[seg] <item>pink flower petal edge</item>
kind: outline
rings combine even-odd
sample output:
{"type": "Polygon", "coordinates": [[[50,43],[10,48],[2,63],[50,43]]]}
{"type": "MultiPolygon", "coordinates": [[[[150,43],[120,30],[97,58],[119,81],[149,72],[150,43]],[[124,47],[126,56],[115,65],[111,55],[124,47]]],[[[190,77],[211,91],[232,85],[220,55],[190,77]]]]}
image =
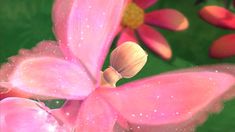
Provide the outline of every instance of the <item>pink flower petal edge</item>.
{"type": "Polygon", "coordinates": [[[235,14],[234,14],[228,10],[222,7],[216,6],[205,6],[205,7],[201,9],[199,13],[202,18],[209,23],[214,25],[220,27],[228,29],[235,29],[235,14]]]}
{"type": "Polygon", "coordinates": [[[103,99],[100,95],[95,92],[89,96],[83,103],[80,108],[78,117],[77,118],[77,123],[78,127],[75,129],[80,132],[86,131],[89,132],[113,132],[113,129],[117,119],[117,116],[114,110],[110,106],[107,102],[107,100],[103,99]]]}
{"type": "Polygon", "coordinates": [[[117,29],[118,28],[124,6],[126,4],[124,0],[115,1],[105,0],[88,1],[80,0],[73,0],[69,1],[61,0],[56,0],[54,4],[53,11],[53,15],[54,29],[56,37],[63,52],[68,59],[75,61],[79,61],[86,67],[87,71],[91,76],[91,78],[98,82],[100,75],[99,75],[105,58],[117,29]]]}
{"type": "Polygon", "coordinates": [[[189,25],[189,23],[187,19],[183,14],[176,10],[172,9],[161,9],[161,10],[150,12],[146,14],[145,15],[145,22],[149,24],[155,25],[155,26],[171,30],[176,31],[181,31],[187,29],[189,25]]]}
{"type": "Polygon", "coordinates": [[[227,34],[229,35],[225,35],[221,37],[214,41],[210,48],[210,56],[214,57],[215,58],[225,58],[235,56],[235,34],[227,34]]]}
{"type": "Polygon", "coordinates": [[[149,26],[144,24],[139,28],[137,30],[139,35],[141,39],[147,47],[148,47],[155,53],[159,55],[164,59],[168,59],[167,60],[171,58],[172,54],[171,48],[170,47],[166,39],[158,32],[149,26]]]}
{"type": "Polygon", "coordinates": [[[59,121],[54,117],[47,112],[48,108],[43,105],[44,104],[38,103],[38,102],[23,98],[6,98],[0,102],[0,109],[1,113],[0,120],[1,125],[0,126],[0,130],[8,132],[25,131],[29,131],[40,132],[44,131],[46,132],[53,131],[64,132],[69,131],[65,126],[61,125],[59,121]]]}
{"type": "Polygon", "coordinates": [[[156,3],[158,0],[133,0],[137,5],[144,9],[146,9],[156,3]]]}
{"type": "MultiPolygon", "coordinates": [[[[24,59],[34,57],[51,56],[49,57],[63,58],[63,56],[56,42],[52,41],[43,41],[39,43],[38,43],[36,47],[35,46],[32,50],[22,49],[20,50],[18,55],[17,56],[13,56],[8,59],[9,62],[2,65],[0,69],[0,89],[11,89],[12,87],[12,86],[9,82],[9,78],[15,69],[15,67],[21,63],[24,59]]],[[[12,95],[17,94],[24,94],[17,91],[13,92],[12,91],[12,95]]],[[[3,92],[1,95],[2,96],[3,92]]]]}
{"type": "Polygon", "coordinates": [[[234,91],[235,77],[228,74],[211,72],[187,72],[183,73],[171,73],[147,78],[132,82],[121,86],[116,89],[98,89],[99,94],[117,111],[120,116],[127,121],[129,125],[129,129],[136,131],[152,131],[157,130],[160,132],[172,132],[178,130],[192,131],[195,126],[204,122],[209,112],[217,112],[221,110],[221,102],[224,100],[235,96],[234,91]]]}
{"type": "Polygon", "coordinates": [[[11,94],[13,93],[26,95],[35,98],[45,99],[54,98],[61,98],[74,99],[74,98],[78,99],[88,95],[92,91],[94,87],[93,82],[89,78],[89,77],[81,65],[79,67],[78,63],[75,64],[65,60],[55,42],[51,41],[44,41],[40,43],[36,47],[31,50],[21,50],[18,56],[13,57],[9,58],[10,62],[3,65],[0,71],[1,79],[1,83],[7,83],[11,89],[11,94]]]}
{"type": "Polygon", "coordinates": [[[120,34],[120,36],[118,40],[117,45],[118,46],[124,43],[125,42],[130,41],[138,43],[136,42],[138,42],[136,37],[135,34],[134,30],[127,28],[123,29],[123,30],[120,34]]]}

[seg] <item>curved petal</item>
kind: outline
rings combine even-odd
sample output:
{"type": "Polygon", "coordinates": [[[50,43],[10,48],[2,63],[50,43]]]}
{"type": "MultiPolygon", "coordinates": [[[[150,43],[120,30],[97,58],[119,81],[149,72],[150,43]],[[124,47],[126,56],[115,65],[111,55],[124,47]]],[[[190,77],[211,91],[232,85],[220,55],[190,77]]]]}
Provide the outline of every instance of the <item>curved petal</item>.
{"type": "Polygon", "coordinates": [[[56,109],[53,109],[49,112],[53,114],[51,115],[54,115],[59,119],[65,124],[70,127],[73,128],[76,126],[76,121],[78,113],[79,110],[82,103],[82,100],[67,100],[64,105],[60,108],[56,109]]]}
{"type": "MultiPolygon", "coordinates": [[[[172,132],[180,130],[191,129],[203,121],[206,117],[209,112],[214,112],[220,110],[220,103],[224,98],[227,93],[231,94],[230,90],[234,90],[235,78],[229,74],[212,72],[187,72],[183,73],[173,73],[155,76],[132,82],[114,89],[98,89],[99,94],[112,105],[114,109],[125,119],[131,124],[135,125],[130,125],[130,129],[147,131],[151,131],[157,130],[160,132],[172,132]]],[[[235,92],[231,92],[234,93],[230,96],[235,96],[235,92]]]]}
{"type": "Polygon", "coordinates": [[[12,87],[25,92],[32,94],[39,98],[39,97],[43,99],[50,98],[56,98],[77,99],[81,99],[85,97],[92,92],[94,87],[92,82],[82,68],[77,64],[71,63],[62,59],[50,57],[38,57],[36,58],[32,58],[26,59],[17,65],[13,73],[10,77],[9,82],[11,83],[12,87]]]}
{"type": "Polygon", "coordinates": [[[216,6],[207,6],[203,8],[202,8],[199,13],[202,18],[209,23],[219,27],[230,29],[235,29],[235,14],[234,14],[228,10],[222,7],[216,6]]]}
{"type": "Polygon", "coordinates": [[[113,132],[114,126],[117,118],[116,114],[102,97],[95,93],[94,93],[88,97],[83,103],[81,106],[78,117],[76,118],[78,119],[77,122],[78,128],[77,126],[76,131],[83,132],[85,131],[90,132],[113,132]]]}
{"type": "Polygon", "coordinates": [[[146,23],[155,25],[159,27],[175,31],[179,31],[187,29],[189,25],[189,23],[187,19],[183,14],[176,10],[172,9],[160,9],[162,10],[155,11],[145,14],[145,21],[146,23]]]}
{"type": "Polygon", "coordinates": [[[166,59],[170,59],[172,55],[172,52],[170,46],[169,47],[168,43],[164,37],[158,32],[149,26],[145,25],[143,25],[137,30],[139,34],[141,39],[143,40],[144,44],[157,54],[161,56],[162,58],[166,59]]]}
{"type": "Polygon", "coordinates": [[[210,55],[215,58],[225,58],[233,56],[235,56],[235,34],[227,34],[229,35],[225,35],[221,37],[215,41],[213,43],[210,48],[210,55]]]}
{"type": "Polygon", "coordinates": [[[124,28],[126,29],[122,29],[124,30],[122,31],[118,40],[117,45],[118,46],[124,43],[125,42],[130,41],[138,43],[137,42],[137,38],[136,38],[134,30],[128,28],[124,28]]]}
{"type": "Polygon", "coordinates": [[[159,0],[134,0],[135,3],[142,8],[145,9],[151,6],[157,2],[159,0]]]}
{"type": "Polygon", "coordinates": [[[125,2],[124,0],[85,0],[68,0],[70,1],[62,0],[56,0],[53,9],[53,13],[54,29],[56,36],[57,40],[60,42],[60,46],[66,56],[70,59],[75,60],[79,60],[85,67],[93,80],[98,81],[100,76],[100,71],[102,67],[106,54],[107,54],[113,38],[119,25],[119,21],[120,21],[125,2]]]}
{"type": "Polygon", "coordinates": [[[48,132],[53,131],[64,132],[69,130],[64,126],[60,125],[56,118],[52,116],[47,112],[46,107],[39,103],[38,102],[22,98],[6,98],[0,102],[0,130],[4,131],[5,132],[24,132],[28,131],[41,132],[48,132]]]}
{"type": "Polygon", "coordinates": [[[63,59],[64,58],[62,53],[60,50],[58,45],[53,41],[43,41],[38,44],[37,45],[37,46],[30,50],[22,49],[19,51],[19,55],[15,56],[9,58],[9,62],[5,64],[2,65],[0,69],[0,91],[1,96],[0,98],[5,97],[12,96],[28,97],[28,95],[26,96],[26,93],[23,93],[14,89],[11,89],[12,87],[10,83],[9,82],[9,78],[12,74],[16,67],[18,65],[24,60],[28,58],[32,58],[43,57],[43,56],[59,58],[63,59]],[[11,93],[8,93],[9,92],[11,93]]]}

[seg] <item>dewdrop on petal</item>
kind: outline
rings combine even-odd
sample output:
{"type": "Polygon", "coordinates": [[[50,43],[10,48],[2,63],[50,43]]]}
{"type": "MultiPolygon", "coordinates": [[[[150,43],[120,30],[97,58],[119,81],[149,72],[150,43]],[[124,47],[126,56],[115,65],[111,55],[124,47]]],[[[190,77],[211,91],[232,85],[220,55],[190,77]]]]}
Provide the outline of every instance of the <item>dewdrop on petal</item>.
{"type": "Polygon", "coordinates": [[[124,78],[130,78],[136,75],[143,67],[146,64],[147,60],[147,55],[145,51],[137,44],[133,42],[125,42],[125,43],[121,45],[112,51],[110,59],[110,67],[105,70],[103,74],[104,79],[110,84],[114,87],[116,83],[119,79],[124,78]]]}

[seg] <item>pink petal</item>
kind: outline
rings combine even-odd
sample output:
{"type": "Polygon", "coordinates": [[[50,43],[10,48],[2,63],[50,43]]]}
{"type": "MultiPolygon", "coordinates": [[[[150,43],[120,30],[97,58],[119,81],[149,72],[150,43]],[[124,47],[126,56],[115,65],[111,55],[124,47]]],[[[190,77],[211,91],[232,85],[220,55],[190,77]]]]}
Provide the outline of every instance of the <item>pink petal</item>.
{"type": "Polygon", "coordinates": [[[116,120],[116,114],[111,108],[109,104],[101,97],[98,94],[94,93],[88,97],[83,103],[81,106],[78,117],[77,124],[79,126],[75,129],[79,132],[113,132],[113,130],[116,120]]]}
{"type": "Polygon", "coordinates": [[[227,34],[229,35],[225,35],[221,37],[215,41],[213,43],[210,48],[210,55],[215,58],[225,58],[230,57],[235,55],[235,34],[227,34]]]}
{"type": "Polygon", "coordinates": [[[0,89],[1,95],[0,99],[3,96],[7,97],[8,96],[13,96],[28,97],[29,95],[26,96],[26,93],[22,93],[22,91],[14,90],[16,89],[11,89],[12,87],[10,83],[9,82],[9,78],[17,65],[21,63],[24,60],[28,58],[42,57],[44,56],[60,58],[64,58],[56,42],[52,41],[42,41],[35,47],[31,50],[22,49],[19,51],[19,55],[9,58],[9,62],[5,64],[2,65],[0,69],[0,89]],[[10,91],[10,93],[6,93],[10,91]],[[2,95],[3,94],[5,95],[2,95]]]}
{"type": "Polygon", "coordinates": [[[207,6],[203,8],[202,8],[199,13],[202,18],[209,23],[219,27],[230,29],[235,29],[235,15],[233,13],[226,9],[222,7],[216,6],[207,6]]]}
{"type": "Polygon", "coordinates": [[[59,123],[56,119],[47,112],[46,107],[39,103],[38,102],[22,98],[6,98],[0,102],[0,112],[1,110],[0,117],[0,130],[6,132],[32,132],[30,131],[37,132],[47,132],[54,131],[63,132],[68,131],[68,129],[61,125],[59,123]]]}
{"type": "Polygon", "coordinates": [[[192,129],[204,120],[209,112],[214,112],[220,110],[220,102],[223,100],[227,93],[233,93],[232,96],[235,97],[235,92],[230,91],[235,89],[231,87],[235,85],[235,77],[228,74],[212,72],[186,72],[184,73],[172,73],[156,76],[151,77],[136,81],[127,84],[116,88],[117,89],[101,89],[98,91],[101,96],[110,103],[117,112],[125,119],[130,123],[131,130],[144,131],[152,131],[157,130],[160,132],[174,132],[178,130],[183,130],[192,129]]]}
{"type": "Polygon", "coordinates": [[[82,103],[82,101],[80,100],[70,100],[66,101],[64,105],[60,108],[51,110],[50,113],[52,113],[52,115],[54,115],[59,119],[65,124],[70,127],[75,127],[77,125],[76,122],[78,114],[78,112],[82,103]]]}
{"type": "Polygon", "coordinates": [[[215,65],[209,65],[199,66],[195,66],[191,68],[188,68],[175,71],[173,72],[196,72],[200,71],[215,72],[221,72],[233,75],[234,77],[235,75],[235,64],[219,64],[215,65]]]}
{"type": "Polygon", "coordinates": [[[99,80],[100,75],[100,71],[102,67],[106,54],[107,54],[113,38],[119,25],[121,18],[123,9],[125,4],[125,0],[91,0],[87,1],[81,0],[72,0],[68,1],[64,0],[56,0],[53,8],[53,12],[54,30],[57,38],[64,53],[68,58],[81,61],[81,62],[86,68],[90,72],[91,76],[95,81],[99,80]]]}
{"type": "Polygon", "coordinates": [[[78,63],[76,64],[58,58],[52,57],[38,57],[36,58],[32,58],[26,59],[17,65],[15,70],[11,76],[9,81],[13,87],[24,92],[32,94],[36,96],[44,97],[44,99],[49,98],[56,98],[77,99],[81,99],[85,97],[92,92],[94,87],[92,82],[89,78],[87,74],[78,63]]]}
{"type": "Polygon", "coordinates": [[[124,43],[125,42],[130,41],[138,43],[137,42],[137,41],[134,30],[127,28],[123,29],[123,30],[120,35],[119,39],[117,43],[118,46],[124,43]]]}
{"type": "Polygon", "coordinates": [[[146,25],[143,25],[137,30],[140,36],[140,37],[143,41],[147,47],[148,47],[157,54],[161,56],[162,58],[166,59],[170,59],[172,55],[171,49],[166,40],[160,33],[156,31],[152,28],[151,27],[146,25]]]}
{"type": "Polygon", "coordinates": [[[142,8],[145,9],[155,4],[158,0],[134,0],[135,3],[142,8]]]}
{"type": "Polygon", "coordinates": [[[187,19],[183,14],[176,10],[172,9],[162,9],[160,10],[151,12],[146,14],[145,17],[145,21],[146,23],[155,25],[159,27],[164,28],[175,31],[179,31],[187,29],[189,25],[189,23],[187,19]]]}

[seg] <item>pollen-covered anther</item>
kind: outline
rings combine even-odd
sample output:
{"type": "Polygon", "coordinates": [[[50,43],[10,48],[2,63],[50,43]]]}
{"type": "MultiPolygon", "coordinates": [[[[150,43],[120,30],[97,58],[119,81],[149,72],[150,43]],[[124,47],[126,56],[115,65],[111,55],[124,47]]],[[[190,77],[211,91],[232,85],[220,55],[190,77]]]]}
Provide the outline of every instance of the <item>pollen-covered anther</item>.
{"type": "Polygon", "coordinates": [[[129,41],[122,44],[113,50],[111,54],[110,61],[110,66],[102,73],[101,80],[102,86],[110,86],[110,85],[115,87],[118,80],[119,80],[122,78],[130,78],[136,75],[143,67],[147,61],[147,54],[138,44],[129,41]]]}
{"type": "Polygon", "coordinates": [[[144,10],[134,3],[133,2],[129,4],[128,4],[124,12],[122,20],[122,25],[130,28],[135,29],[139,27],[139,26],[143,24],[144,20],[144,10]]]}

